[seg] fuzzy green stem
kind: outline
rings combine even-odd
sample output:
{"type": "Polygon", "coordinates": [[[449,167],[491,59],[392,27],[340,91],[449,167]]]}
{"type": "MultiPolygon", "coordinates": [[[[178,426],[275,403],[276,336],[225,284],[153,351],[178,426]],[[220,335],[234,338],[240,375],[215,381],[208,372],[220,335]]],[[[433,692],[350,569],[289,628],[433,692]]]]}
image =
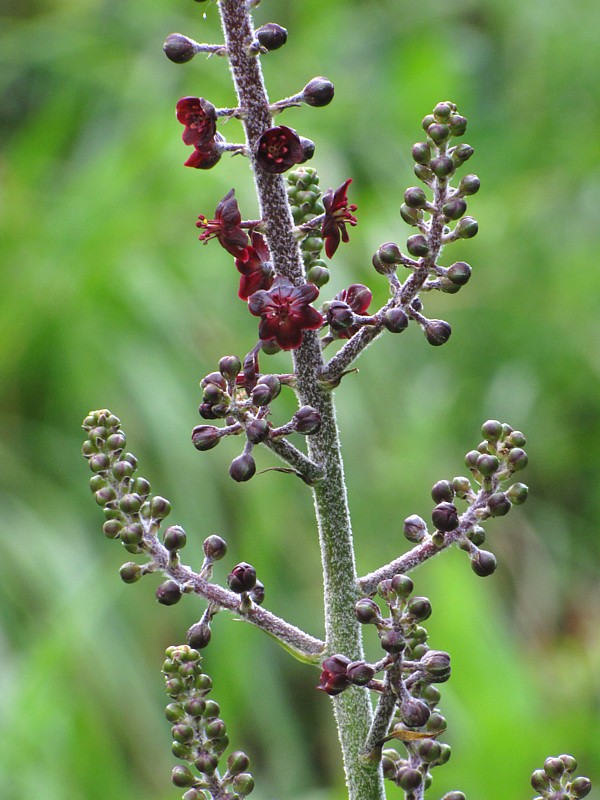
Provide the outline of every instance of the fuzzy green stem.
{"type": "MultiPolygon", "coordinates": [[[[323,469],[323,477],[313,488],[323,564],[326,638],[328,653],[340,652],[355,660],[363,657],[361,630],[354,611],[358,590],[350,518],[346,494],[340,446],[332,395],[317,381],[323,366],[320,343],[315,333],[309,332],[304,335],[303,345],[294,353],[298,395],[301,403],[315,407],[321,414],[321,429],[308,438],[309,458],[323,469]]],[[[251,54],[248,46],[254,39],[252,21],[244,0],[220,0],[219,7],[231,69],[246,132],[248,151],[251,157],[262,218],[265,223],[269,247],[276,272],[286,276],[297,285],[306,281],[301,253],[293,233],[293,221],[282,176],[264,171],[252,156],[254,145],[261,134],[273,124],[258,57],[251,54]]],[[[351,687],[333,700],[350,800],[385,800],[381,766],[367,763],[361,755],[373,715],[368,690],[351,687]]]]}

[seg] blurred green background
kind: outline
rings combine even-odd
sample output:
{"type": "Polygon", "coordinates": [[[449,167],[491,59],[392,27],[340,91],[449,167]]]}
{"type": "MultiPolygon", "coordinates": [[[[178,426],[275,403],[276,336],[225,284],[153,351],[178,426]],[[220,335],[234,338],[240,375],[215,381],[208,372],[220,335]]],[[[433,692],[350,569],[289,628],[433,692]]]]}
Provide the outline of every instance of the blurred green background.
{"type": "MultiPolygon", "coordinates": [[[[201,455],[188,444],[199,400],[198,380],[226,353],[244,354],[256,340],[256,322],[236,299],[237,272],[218,245],[199,246],[194,222],[234,186],[246,219],[257,214],[250,174],[242,158],[227,159],[207,174],[181,167],[188,155],[173,110],[180,95],[204,95],[219,107],[234,104],[226,62],[216,58],[174,66],[161,53],[164,36],[178,30],[202,41],[219,41],[218,13],[213,3],[80,0],[3,0],[0,40],[1,123],[0,464],[1,523],[0,580],[0,782],[3,798],[166,800],[180,795],[169,781],[172,759],[160,664],[165,646],[180,642],[203,608],[191,598],[170,609],[154,603],[155,578],[125,587],[116,573],[128,555],[100,534],[102,516],[89,494],[79,426],[89,409],[107,406],[120,416],[143,475],[173,503],[172,519],[188,529],[187,562],[200,565],[202,538],[213,532],[226,537],[230,550],[217,579],[239,560],[251,560],[267,588],[267,607],[320,636],[322,615],[317,547],[309,492],[290,477],[271,471],[243,485],[232,484],[226,467],[240,449],[237,439],[201,455]]],[[[333,261],[333,292],[355,281],[371,284],[377,302],[386,298],[386,282],[369,264],[379,243],[411,234],[397,214],[405,186],[414,185],[410,146],[424,137],[419,122],[438,100],[453,99],[470,121],[465,139],[477,149],[466,170],[479,173],[483,188],[469,206],[481,225],[479,237],[448,250],[445,264],[463,257],[475,270],[461,294],[425,297],[427,314],[450,321],[454,335],[444,348],[429,348],[418,329],[380,339],[337,393],[360,572],[369,571],[406,550],[400,523],[410,513],[430,514],[429,488],[438,479],[464,473],[463,454],[478,442],[480,422],[491,417],[509,421],[528,435],[530,501],[487,529],[501,567],[489,580],[475,578],[463,553],[451,552],[415,573],[416,591],[432,598],[431,646],[451,651],[455,671],[441,698],[454,757],[435,774],[432,798],[454,788],[491,800],[532,796],[528,776],[550,754],[574,752],[582,773],[600,781],[598,726],[600,706],[600,355],[598,241],[600,194],[600,12],[596,1],[396,0],[264,0],[255,17],[288,27],[288,45],[263,61],[272,100],[297,91],[314,75],[325,74],[336,84],[336,100],[327,108],[289,110],[281,120],[317,142],[315,159],[324,189],[350,177],[360,223],[333,261]]],[[[244,747],[253,759],[257,800],[342,800],[337,748],[327,697],[313,690],[319,673],[292,661],[264,636],[222,614],[204,659],[234,747],[244,747]]],[[[293,408],[292,397],[282,398],[275,409],[283,422],[293,408]]],[[[240,140],[240,126],[233,120],[224,131],[230,141],[240,140]]],[[[275,463],[262,454],[259,469],[275,463]]],[[[368,652],[378,652],[367,630],[368,652]]]]}

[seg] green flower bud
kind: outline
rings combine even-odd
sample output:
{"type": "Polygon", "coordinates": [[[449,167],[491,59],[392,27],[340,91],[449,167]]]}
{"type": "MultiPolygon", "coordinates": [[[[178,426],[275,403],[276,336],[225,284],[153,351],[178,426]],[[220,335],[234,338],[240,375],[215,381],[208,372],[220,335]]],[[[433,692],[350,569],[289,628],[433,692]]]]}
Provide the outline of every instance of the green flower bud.
{"type": "Polygon", "coordinates": [[[425,257],[429,252],[430,248],[426,237],[422,234],[415,234],[407,238],[407,248],[410,254],[416,257],[425,257]]]}
{"type": "Polygon", "coordinates": [[[428,164],[431,158],[431,147],[429,142],[418,142],[413,145],[412,150],[412,157],[415,162],[422,165],[428,164]]]}
{"type": "Polygon", "coordinates": [[[124,545],[139,545],[143,540],[143,526],[139,523],[133,523],[123,528],[120,533],[120,539],[124,545]]]}
{"type": "Polygon", "coordinates": [[[205,708],[203,713],[203,717],[207,719],[215,719],[219,717],[220,711],[220,707],[218,703],[212,700],[208,700],[205,704],[205,708]]]}
{"type": "Polygon", "coordinates": [[[186,544],[186,533],[182,527],[175,525],[167,528],[164,533],[164,545],[168,550],[173,552],[183,548],[186,544]]]}
{"type": "Polygon", "coordinates": [[[182,706],[178,703],[171,703],[166,706],[165,711],[165,715],[168,721],[173,722],[177,722],[182,719],[184,715],[184,711],[182,706]]]}
{"type": "Polygon", "coordinates": [[[149,482],[145,478],[141,477],[137,477],[133,482],[131,486],[132,491],[139,495],[143,498],[145,498],[149,495],[151,487],[149,482]]]}
{"type": "Polygon", "coordinates": [[[103,532],[106,537],[110,539],[118,538],[123,527],[123,524],[117,519],[112,519],[106,521],[103,525],[103,532]]]}
{"type": "Polygon", "coordinates": [[[503,492],[496,492],[489,497],[487,506],[492,517],[498,517],[506,515],[511,510],[511,503],[503,492]]]}
{"type": "Polygon", "coordinates": [[[467,204],[465,200],[459,197],[455,197],[446,202],[442,207],[442,212],[448,220],[459,220],[466,212],[467,208],[467,204]]]}
{"type": "Polygon", "coordinates": [[[554,757],[548,757],[544,763],[544,771],[551,780],[559,780],[565,771],[565,764],[560,758],[554,757]]]}
{"type": "Polygon", "coordinates": [[[565,765],[565,770],[571,775],[577,768],[577,763],[576,759],[572,756],[568,754],[563,754],[559,756],[565,765]]]}
{"type": "Polygon", "coordinates": [[[134,562],[127,562],[120,567],[119,574],[124,583],[131,584],[137,582],[142,577],[143,573],[141,566],[134,562]]]}
{"type": "Polygon", "coordinates": [[[478,231],[478,223],[473,217],[467,216],[459,220],[454,231],[460,239],[469,239],[475,237],[478,231]]]}
{"type": "Polygon", "coordinates": [[[235,751],[230,754],[227,760],[228,771],[231,776],[234,776],[247,771],[250,761],[248,756],[242,751],[235,751]]]}
{"type": "Polygon", "coordinates": [[[196,781],[196,779],[189,768],[183,765],[173,767],[171,779],[174,785],[181,788],[192,786],[196,781]]]}
{"type": "Polygon", "coordinates": [[[520,448],[514,448],[509,451],[507,458],[507,465],[514,471],[519,471],[525,468],[528,463],[528,457],[525,451],[520,448]]]}
{"type": "Polygon", "coordinates": [[[355,611],[358,621],[363,624],[376,624],[382,622],[382,616],[378,605],[371,598],[363,598],[358,600],[355,606],[355,611]]]}
{"type": "Polygon", "coordinates": [[[223,720],[218,718],[209,720],[205,726],[205,730],[206,736],[210,739],[221,739],[225,735],[226,731],[226,726],[223,720]]]}
{"type": "Polygon", "coordinates": [[[401,788],[408,792],[412,792],[420,786],[423,781],[422,773],[419,770],[411,768],[407,768],[398,771],[398,783],[401,788]]]}
{"type": "Polygon", "coordinates": [[[459,184],[458,190],[461,195],[466,195],[468,196],[476,194],[480,188],[480,180],[477,175],[472,174],[464,175],[459,184]]]}
{"type": "Polygon", "coordinates": [[[406,648],[406,643],[401,633],[398,631],[392,629],[390,630],[384,630],[380,632],[380,645],[386,652],[394,654],[400,653],[406,648]]]}
{"type": "Polygon", "coordinates": [[[320,288],[327,284],[330,279],[330,272],[326,267],[319,265],[315,265],[310,267],[307,273],[307,281],[315,285],[320,288]]]}
{"type": "MultiPolygon", "coordinates": [[[[423,210],[411,208],[404,203],[400,208],[400,213],[403,220],[408,224],[415,227],[423,218],[423,210]]],[[[378,272],[385,272],[385,270],[379,268],[378,263],[374,255],[373,260],[373,264],[378,272]]]]}
{"type": "Polygon", "coordinates": [[[438,145],[444,143],[449,138],[450,134],[449,128],[446,124],[434,122],[427,129],[428,136],[438,145]]]}
{"type": "Polygon", "coordinates": [[[445,178],[451,176],[455,170],[455,164],[451,157],[443,155],[432,159],[429,166],[433,173],[439,178],[445,178]]]}
{"type": "Polygon", "coordinates": [[[435,121],[433,114],[428,114],[423,118],[422,123],[421,123],[424,130],[427,131],[430,125],[432,125],[435,121]]]}
{"type": "Polygon", "coordinates": [[[398,597],[406,599],[410,595],[414,588],[413,580],[408,576],[400,573],[393,576],[391,582],[392,588],[398,597]]]}
{"type": "Polygon", "coordinates": [[[499,467],[499,459],[493,455],[485,453],[478,456],[475,467],[485,477],[490,477],[495,474],[499,467]]]}
{"type": "Polygon", "coordinates": [[[243,798],[252,792],[254,788],[254,780],[251,774],[247,773],[240,773],[233,778],[232,787],[235,792],[243,798]]]}
{"type": "Polygon", "coordinates": [[[198,771],[206,775],[213,775],[218,766],[218,759],[213,753],[202,752],[195,761],[194,764],[198,771]]]}
{"type": "Polygon", "coordinates": [[[450,281],[458,286],[463,286],[468,282],[471,276],[471,266],[465,262],[456,262],[447,269],[446,276],[450,281]]]}
{"type": "Polygon", "coordinates": [[[163,519],[167,517],[171,510],[171,506],[168,500],[160,496],[156,496],[152,498],[150,506],[150,514],[153,519],[163,519]]]}
{"type": "Polygon", "coordinates": [[[427,204],[428,200],[424,190],[419,187],[409,187],[404,194],[404,203],[410,208],[417,208],[415,209],[424,208],[427,204]]]}
{"type": "Polygon", "coordinates": [[[474,544],[479,547],[484,543],[486,539],[485,530],[480,526],[475,526],[466,533],[467,538],[474,544]]]}
{"type": "Polygon", "coordinates": [[[431,616],[432,610],[431,603],[427,597],[414,596],[408,602],[406,612],[417,621],[423,621],[427,619],[431,616]]]}
{"type": "Polygon", "coordinates": [[[592,786],[591,781],[586,777],[580,776],[573,780],[570,786],[571,795],[578,800],[587,796],[591,790],[592,786]]]}
{"type": "Polygon", "coordinates": [[[219,371],[224,378],[231,381],[235,380],[241,369],[241,361],[237,356],[233,355],[231,356],[225,356],[220,359],[219,364],[219,371]]]}
{"type": "Polygon", "coordinates": [[[203,716],[205,710],[206,702],[202,697],[192,697],[185,701],[183,708],[189,716],[196,718],[203,716]]]}
{"type": "Polygon", "coordinates": [[[453,478],[451,484],[454,491],[459,498],[464,499],[468,494],[471,490],[471,483],[468,478],[462,476],[458,476],[453,478]]]}
{"type": "Polygon", "coordinates": [[[471,567],[476,574],[481,577],[485,577],[491,575],[496,570],[497,564],[496,558],[491,552],[484,550],[478,550],[471,559],[471,567]]]}
{"type": "Polygon", "coordinates": [[[426,724],[426,730],[432,733],[437,732],[441,732],[445,730],[447,726],[446,719],[442,715],[437,712],[432,712],[426,724]]]}
{"type": "Polygon", "coordinates": [[[538,769],[533,772],[531,778],[531,784],[534,789],[539,792],[543,792],[547,791],[550,787],[550,779],[544,770],[538,769]]]}
{"type": "Polygon", "coordinates": [[[393,242],[386,242],[380,246],[377,252],[380,259],[384,264],[393,265],[401,263],[402,255],[401,251],[397,244],[393,242]]]}
{"type": "Polygon", "coordinates": [[[437,761],[441,753],[441,744],[434,740],[430,739],[426,739],[418,743],[417,748],[419,755],[423,761],[429,764],[437,761]]]}
{"type": "Polygon", "coordinates": [[[432,169],[428,166],[416,164],[413,170],[416,177],[423,182],[427,184],[430,184],[433,178],[433,174],[432,169]]]}
{"type": "Polygon", "coordinates": [[[96,473],[106,471],[110,466],[110,460],[108,455],[104,453],[97,453],[99,454],[92,455],[88,462],[91,470],[96,473]]]}

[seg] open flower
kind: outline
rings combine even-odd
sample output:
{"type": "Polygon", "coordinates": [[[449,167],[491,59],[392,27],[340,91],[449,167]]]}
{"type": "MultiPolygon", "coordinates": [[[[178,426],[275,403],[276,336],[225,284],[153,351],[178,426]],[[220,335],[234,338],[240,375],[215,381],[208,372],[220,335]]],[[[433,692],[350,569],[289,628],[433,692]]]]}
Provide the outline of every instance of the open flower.
{"type": "Polygon", "coordinates": [[[244,260],[246,256],[249,240],[247,233],[240,227],[241,221],[241,216],[235,195],[235,190],[231,189],[219,203],[215,211],[215,218],[209,221],[204,215],[200,215],[196,226],[205,229],[198,239],[205,242],[212,238],[217,238],[222,247],[237,258],[244,260]]]}
{"type": "Polygon", "coordinates": [[[179,122],[185,126],[182,136],[183,142],[187,145],[203,146],[207,144],[214,138],[216,130],[216,121],[217,117],[215,107],[208,101],[203,98],[191,97],[184,97],[179,100],[176,107],[176,115],[179,122]]]}
{"type": "Polygon", "coordinates": [[[284,350],[296,349],[302,344],[303,330],[316,330],[322,326],[323,319],[320,313],[309,304],[318,297],[319,290],[315,285],[308,283],[296,287],[284,276],[277,276],[269,290],[260,290],[252,294],[248,300],[248,308],[253,315],[262,317],[259,326],[259,338],[264,341],[274,341],[284,350]]]}
{"type": "Polygon", "coordinates": [[[306,160],[301,140],[294,130],[285,126],[278,126],[266,130],[259,138],[256,145],[256,158],[258,162],[267,172],[276,173],[282,173],[294,165],[306,160]]]}
{"type": "Polygon", "coordinates": [[[251,235],[251,245],[246,248],[245,259],[239,258],[234,259],[236,267],[241,274],[238,296],[246,301],[251,295],[259,290],[268,289],[272,286],[274,275],[270,259],[270,253],[263,236],[254,230],[251,235]]]}
{"type": "Polygon", "coordinates": [[[337,654],[325,659],[322,664],[323,669],[317,689],[324,691],[331,696],[339,694],[350,685],[350,681],[347,675],[347,668],[350,663],[350,659],[340,654],[337,654]]]}
{"type": "Polygon", "coordinates": [[[325,241],[325,254],[330,258],[334,255],[341,241],[348,242],[349,238],[345,223],[355,226],[358,220],[352,213],[358,208],[355,204],[348,205],[347,188],[352,179],[347,179],[337,190],[329,189],[323,196],[322,201],[325,208],[325,213],[322,225],[321,234],[325,241]]]}

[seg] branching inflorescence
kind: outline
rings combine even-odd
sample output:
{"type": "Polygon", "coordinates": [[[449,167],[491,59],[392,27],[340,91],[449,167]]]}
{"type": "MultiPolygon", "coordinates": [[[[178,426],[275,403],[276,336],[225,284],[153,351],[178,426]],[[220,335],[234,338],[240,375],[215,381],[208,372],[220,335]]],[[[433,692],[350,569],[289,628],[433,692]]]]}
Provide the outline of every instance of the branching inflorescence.
{"type": "MultiPolygon", "coordinates": [[[[527,500],[527,487],[513,478],[528,464],[523,433],[492,419],[482,426],[483,440],[465,456],[468,475],[438,481],[432,489],[431,527],[418,515],[407,516],[402,529],[413,549],[360,578],[356,569],[332,392],[368,345],[381,334],[400,334],[412,324],[420,327],[429,345],[442,346],[452,334],[449,323],[426,316],[423,297],[430,290],[454,295],[470,280],[471,267],[461,260],[444,267],[440,262],[445,246],[477,235],[477,222],[467,213],[467,199],[480,189],[475,174],[455,175],[474,152],[462,139],[468,124],[453,102],[440,102],[422,121],[424,137],[412,147],[415,174],[422,185],[406,189],[400,211],[403,220],[415,229],[403,249],[393,241],[382,243],[371,258],[374,269],[389,285],[389,300],[372,310],[372,291],[356,282],[324,302],[319,294],[330,278],[328,265],[357,223],[356,206],[348,197],[352,178],[323,193],[316,170],[306,165],[316,145],[286,125],[274,125],[274,115],[302,104],[321,108],[333,100],[334,85],[323,76],[310,80],[302,91],[271,104],[267,97],[260,67],[261,56],[286,44],[287,30],[272,22],[254,30],[251,13],[258,2],[218,1],[225,43],[204,45],[178,33],[168,36],[163,49],[173,63],[186,63],[200,52],[228,59],[237,93],[237,106],[219,109],[203,97],[183,97],[175,106],[184,144],[193,148],[184,165],[201,170],[215,167],[226,152],[247,158],[253,169],[261,218],[244,220],[232,188],[219,201],[211,218],[201,213],[197,222],[203,244],[215,239],[229,253],[240,276],[238,298],[258,321],[257,340],[243,356],[227,355],[201,381],[200,424],[192,430],[192,444],[200,451],[212,450],[227,436],[241,437],[241,453],[231,461],[229,476],[241,483],[256,475],[255,450],[261,445],[277,455],[287,470],[313,490],[323,567],[326,641],[321,641],[262,608],[266,590],[249,562],[233,565],[225,588],[211,581],[214,562],[226,556],[226,542],[215,534],[204,539],[204,560],[197,572],[180,561],[187,536],[182,527],[163,523],[171,511],[167,499],[152,494],[149,482],[140,476],[117,417],[107,410],[93,411],[83,422],[87,437],[82,450],[94,475],[89,482],[97,503],[105,510],[104,534],[144,561],[127,561],[119,571],[126,584],[158,571],[163,577],[155,596],[164,605],[176,604],[185,594],[198,594],[207,604],[198,621],[187,632],[187,644],[168,648],[164,667],[174,755],[185,763],[173,769],[172,783],[185,789],[184,800],[244,798],[255,787],[245,752],[233,751],[222,765],[229,740],[198,651],[210,644],[212,618],[225,608],[267,632],[297,659],[322,668],[317,688],[333,698],[350,800],[384,800],[384,778],[402,789],[407,800],[419,800],[432,783],[432,769],[447,762],[451,748],[438,739],[446,728],[438,686],[451,677],[450,654],[430,648],[425,623],[433,611],[428,598],[414,595],[410,571],[454,544],[466,552],[476,576],[488,576],[496,569],[496,557],[485,548],[485,523],[527,500]],[[279,393],[292,390],[297,395],[299,408],[286,423],[274,425],[271,414],[279,393]],[[362,625],[375,627],[382,653],[375,663],[364,660],[362,625]],[[229,144],[217,129],[220,121],[236,117],[244,125],[245,142],[229,144]],[[269,355],[282,350],[291,352],[291,370],[284,374],[265,370],[269,355]]],[[[591,790],[588,779],[572,777],[576,766],[571,756],[548,759],[531,781],[542,798],[582,798],[591,790]]],[[[459,791],[447,793],[444,800],[462,800],[459,791]]]]}

